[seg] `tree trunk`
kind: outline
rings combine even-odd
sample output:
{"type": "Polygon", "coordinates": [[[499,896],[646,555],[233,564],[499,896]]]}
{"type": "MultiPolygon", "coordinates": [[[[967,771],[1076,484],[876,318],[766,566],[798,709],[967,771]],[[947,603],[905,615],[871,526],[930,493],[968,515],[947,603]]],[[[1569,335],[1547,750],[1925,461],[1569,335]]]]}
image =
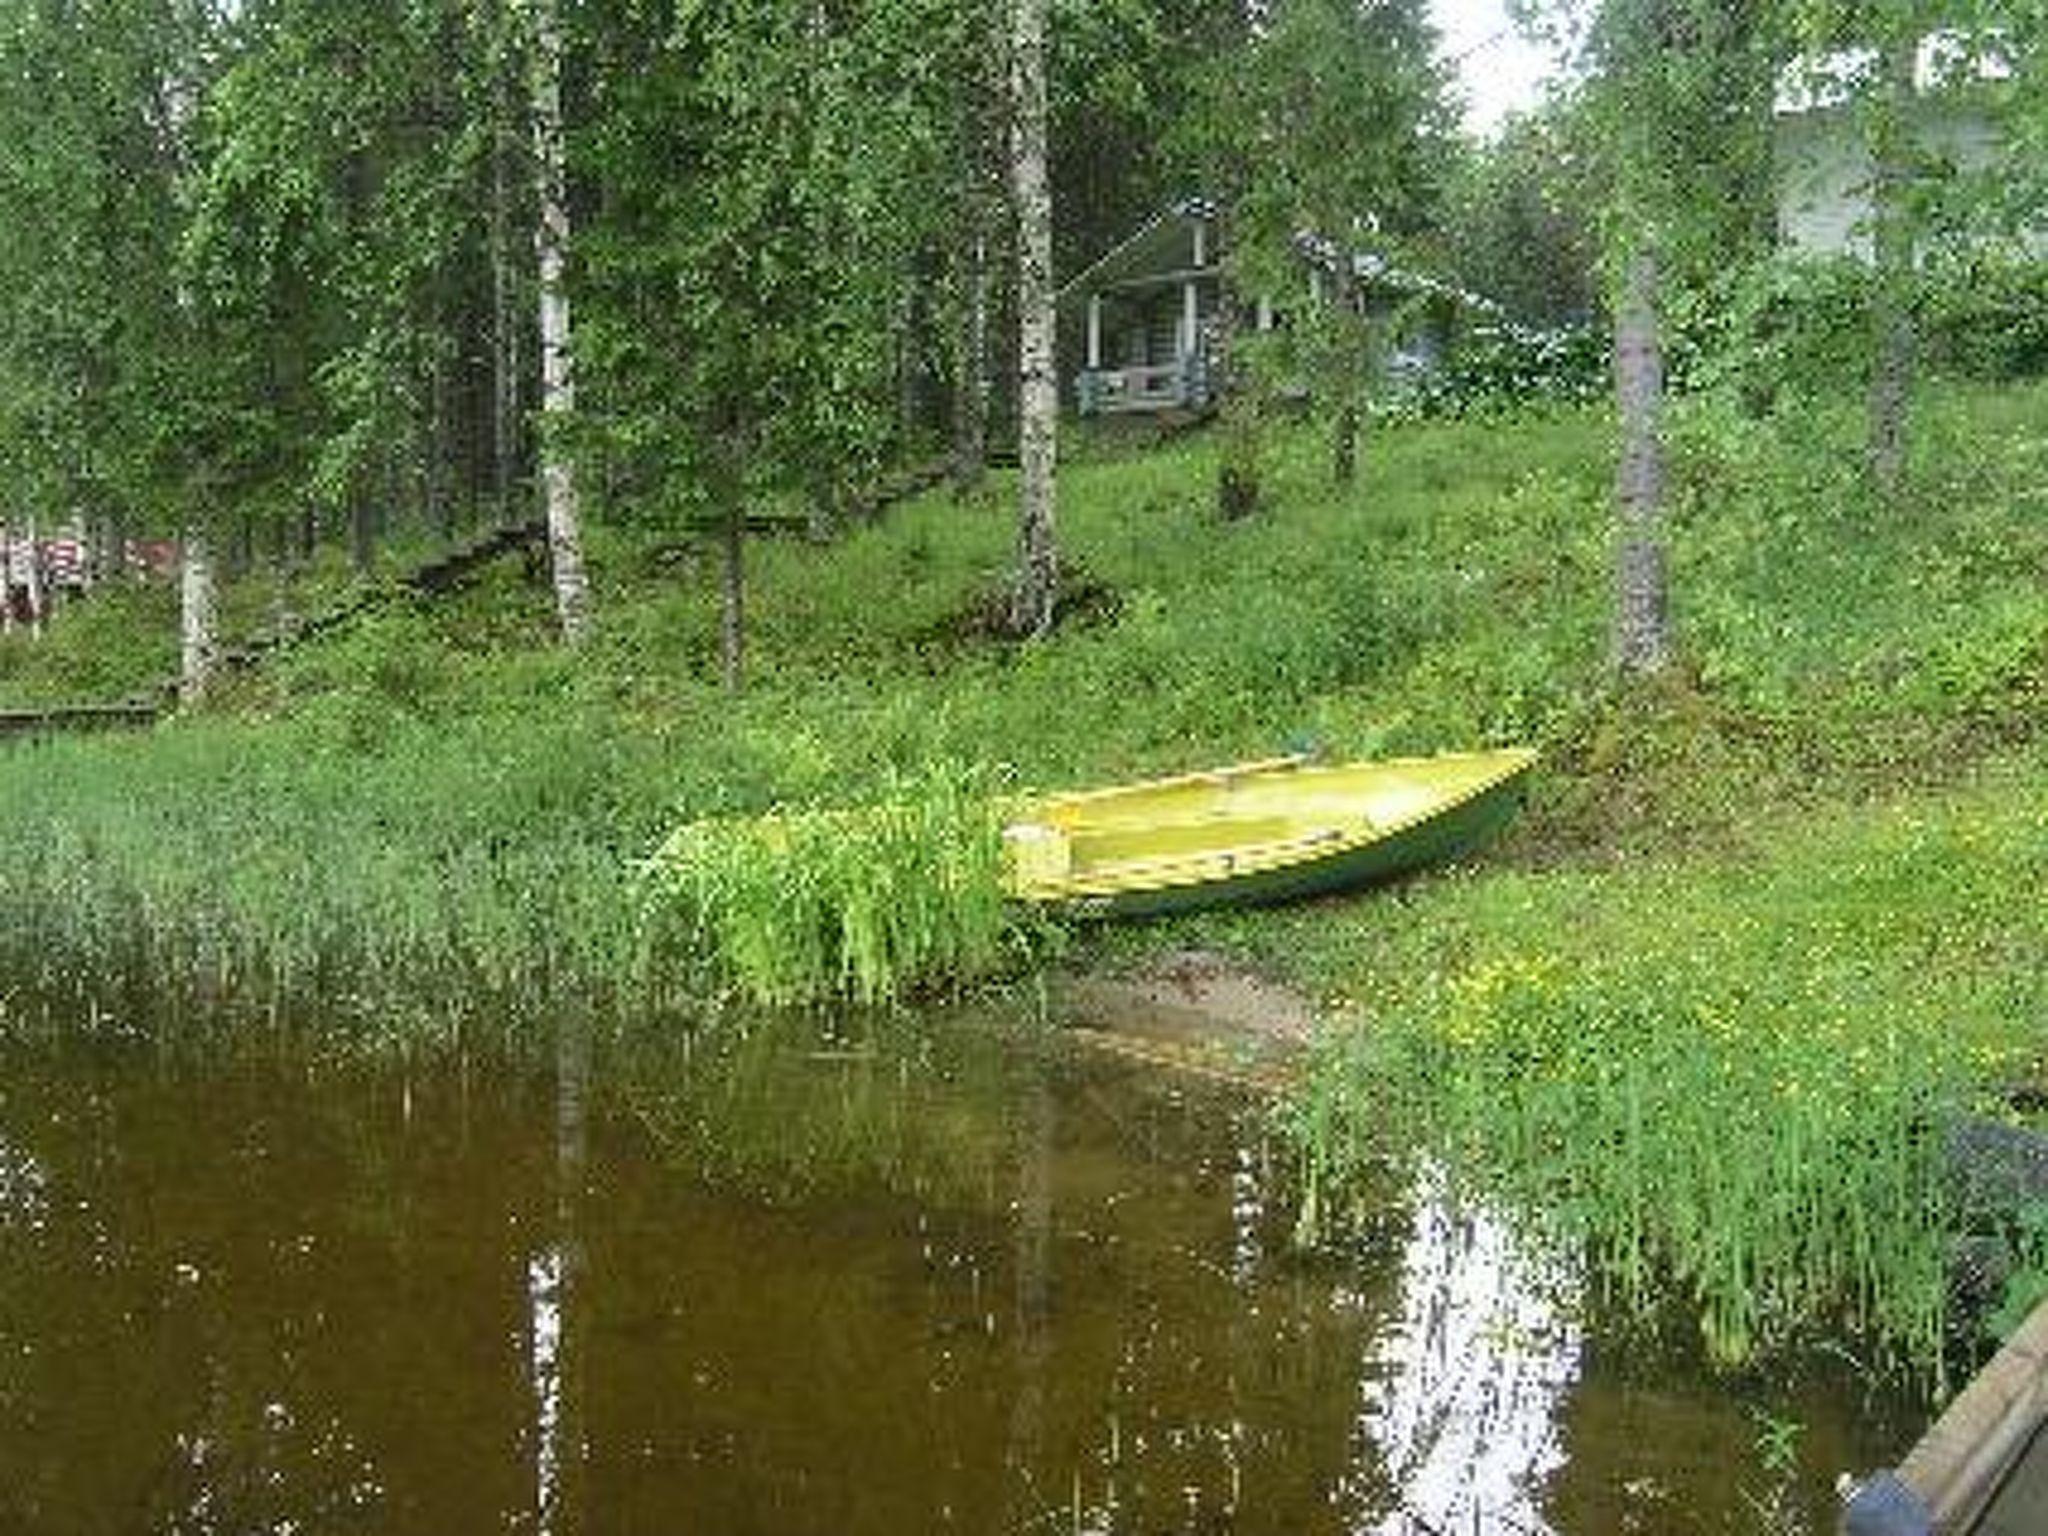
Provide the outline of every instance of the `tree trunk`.
{"type": "Polygon", "coordinates": [[[1012,172],[1018,215],[1020,448],[1019,572],[1010,617],[1011,632],[1021,637],[1043,636],[1053,626],[1058,596],[1058,561],[1055,536],[1057,393],[1054,352],[1056,331],[1052,263],[1052,203],[1048,172],[1046,48],[1048,0],[1012,0],[1012,81],[1014,106],[1012,172]]]}
{"type": "Polygon", "coordinates": [[[1907,202],[1911,173],[1911,115],[1916,45],[1910,40],[1886,50],[1884,98],[1877,106],[1871,145],[1874,168],[1872,317],[1874,354],[1869,401],[1868,461],[1873,485],[1887,501],[1898,494],[1905,463],[1909,403],[1915,364],[1916,338],[1910,303],[1914,272],[1913,214],[1907,202]]]}
{"type": "Polygon", "coordinates": [[[1334,485],[1347,489],[1357,484],[1358,449],[1362,426],[1360,395],[1367,382],[1361,375],[1369,366],[1364,349],[1357,344],[1356,329],[1363,325],[1357,279],[1350,256],[1340,253],[1336,285],[1337,312],[1329,318],[1335,327],[1336,366],[1332,374],[1332,385],[1339,395],[1333,423],[1332,472],[1334,485]]]}
{"type": "Polygon", "coordinates": [[[543,466],[548,542],[559,623],[566,643],[580,643],[589,630],[589,589],[583,559],[577,489],[568,438],[575,408],[571,347],[571,317],[565,270],[571,235],[562,104],[562,83],[565,43],[557,0],[532,0],[534,54],[533,99],[539,202],[536,242],[539,271],[540,340],[542,355],[543,466]]]}
{"type": "Polygon", "coordinates": [[[47,610],[47,595],[43,578],[41,547],[37,519],[31,515],[27,520],[26,541],[25,592],[32,635],[38,638],[42,636],[47,610]]]}
{"type": "Polygon", "coordinates": [[[721,615],[721,658],[723,683],[729,693],[739,693],[744,681],[744,504],[736,493],[731,499],[722,534],[721,615]]]}
{"type": "Polygon", "coordinates": [[[1657,258],[1646,248],[1637,250],[1629,260],[1617,309],[1614,368],[1622,438],[1617,480],[1617,501],[1620,526],[1617,559],[1617,609],[1614,639],[1615,663],[1623,676],[1646,676],[1660,672],[1672,659],[1667,566],[1664,544],[1664,471],[1660,421],[1663,389],[1663,365],[1659,331],[1657,258]]]}
{"type": "Polygon", "coordinates": [[[1333,427],[1332,464],[1333,483],[1339,487],[1347,489],[1355,486],[1358,476],[1358,445],[1361,432],[1362,414],[1356,400],[1347,399],[1340,404],[1333,427]]]}
{"type": "Polygon", "coordinates": [[[506,68],[502,59],[494,70],[494,117],[489,252],[492,274],[492,481],[497,523],[509,521],[518,477],[521,394],[521,329],[516,319],[517,297],[512,255],[513,204],[511,104],[505,82],[506,68]]]}
{"type": "Polygon", "coordinates": [[[218,658],[217,597],[215,573],[210,548],[205,534],[197,528],[187,528],[182,541],[181,576],[181,665],[179,689],[181,702],[188,705],[199,703],[207,693],[218,658]]]}
{"type": "Polygon", "coordinates": [[[1216,493],[1218,514],[1228,522],[1248,517],[1258,509],[1262,494],[1260,402],[1253,382],[1239,365],[1237,350],[1243,323],[1242,304],[1234,283],[1225,275],[1217,320],[1215,350],[1210,373],[1212,391],[1220,395],[1221,453],[1218,460],[1216,493]]]}
{"type": "Polygon", "coordinates": [[[987,458],[990,277],[985,212],[977,192],[969,213],[971,227],[965,250],[954,365],[954,392],[951,473],[956,493],[964,495],[977,488],[985,475],[987,458]]]}
{"type": "Polygon", "coordinates": [[[907,458],[919,450],[923,417],[920,292],[921,275],[914,274],[897,300],[895,321],[896,343],[897,439],[900,452],[907,458]]]}
{"type": "Polygon", "coordinates": [[[350,519],[352,566],[358,575],[367,576],[373,570],[375,557],[375,529],[370,501],[367,495],[359,488],[352,492],[350,519]]]}

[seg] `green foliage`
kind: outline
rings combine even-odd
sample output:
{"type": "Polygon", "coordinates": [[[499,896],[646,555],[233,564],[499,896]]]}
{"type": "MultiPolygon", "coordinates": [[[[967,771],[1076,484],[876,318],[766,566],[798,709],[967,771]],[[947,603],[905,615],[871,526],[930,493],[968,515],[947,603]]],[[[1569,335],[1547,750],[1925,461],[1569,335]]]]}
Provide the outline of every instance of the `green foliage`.
{"type": "Polygon", "coordinates": [[[1583,105],[1560,101],[1509,120],[1492,142],[1463,146],[1453,160],[1440,229],[1434,234],[1443,267],[1465,287],[1500,304],[1514,323],[1539,329],[1587,324],[1598,311],[1600,294],[1598,235],[1593,214],[1601,190],[1592,171],[1600,153],[1583,105]]]}
{"type": "Polygon", "coordinates": [[[1939,264],[1930,275],[1920,300],[1919,318],[1923,339],[1933,364],[1958,377],[1988,381],[2005,381],[2048,376],[2048,268],[2037,262],[1986,256],[1956,258],[1939,264]]]}
{"type": "MultiPolygon", "coordinates": [[[[1857,259],[1787,256],[1753,264],[1696,295],[1697,308],[1680,319],[1679,367],[1696,388],[1732,388],[1752,414],[1789,404],[1806,405],[1841,393],[1844,380],[1861,380],[1872,367],[1872,336],[1868,319],[1874,284],[1869,265],[1857,259]]],[[[2048,274],[2037,264],[1989,255],[1952,254],[1935,260],[1917,279],[1911,301],[1920,349],[1935,373],[1950,380],[2005,382],[2048,375],[2048,274]]]]}
{"type": "Polygon", "coordinates": [[[1268,9],[1243,41],[1204,60],[1198,79],[1199,108],[1178,126],[1178,152],[1205,190],[1219,200],[1218,226],[1235,321],[1216,366],[1232,392],[1223,409],[1233,440],[1219,483],[1219,501],[1227,517],[1238,517],[1260,504],[1259,423],[1273,396],[1306,387],[1316,408],[1338,423],[1340,464],[1352,460],[1357,425],[1385,338],[1361,298],[1355,258],[1404,254],[1434,213],[1449,156],[1446,81],[1433,53],[1435,34],[1423,4],[1402,0],[1362,8],[1345,0],[1284,0],[1268,9]],[[1324,268],[1324,302],[1293,306],[1284,329],[1254,337],[1249,312],[1257,296],[1284,297],[1300,291],[1307,260],[1324,268]]]}
{"type": "Polygon", "coordinates": [[[1557,409],[1585,405],[1604,398],[1611,387],[1611,341],[1603,331],[1583,324],[1541,331],[1496,320],[1484,320],[1462,328],[1444,365],[1418,379],[1394,404],[1392,410],[1430,416],[1493,416],[1529,409],[1557,409]]]}
{"type": "MultiPolygon", "coordinates": [[[[218,714],[141,737],[0,751],[12,853],[0,866],[8,976],[168,989],[253,1005],[309,999],[345,1015],[466,1007],[526,1020],[573,994],[644,1019],[649,1002],[703,1008],[718,994],[886,996],[1009,958],[989,892],[984,787],[1070,788],[1319,745],[1337,757],[1526,741],[1547,754],[1536,799],[1489,877],[1449,876],[1354,904],[1200,919],[1088,943],[1225,945],[1372,1006],[1307,1103],[1333,1170],[1435,1137],[1484,1188],[1544,1211],[1648,1311],[1676,1291],[1729,1356],[1802,1331],[1869,1329],[1920,1372],[1943,1319],[1935,1252],[1958,1218],[1930,1193],[1932,1131],[1987,1075],[2021,1071],[2042,1011],[2038,888],[2043,872],[2039,727],[2048,693],[2048,533],[2037,514],[2048,391],[1960,387],[1929,395],[1915,517],[1874,520],[1856,461],[1857,401],[1750,420],[1712,391],[1677,417],[1673,554],[1694,673],[1655,695],[1613,694],[1601,680],[1607,616],[1607,439],[1595,415],[1390,427],[1358,492],[1331,489],[1316,433],[1274,434],[1268,517],[1219,529],[1207,504],[1217,445],[1193,436],[1147,456],[1066,466],[1062,534],[1105,598],[1041,645],[1006,647],[975,622],[1010,555],[1004,494],[917,500],[828,547],[766,540],[756,549],[758,685],[736,700],[720,693],[707,553],[600,530],[590,558],[620,600],[584,651],[561,653],[514,562],[437,603],[399,603],[237,681],[218,714]],[[680,823],[718,823],[648,920],[643,864],[680,823]],[[1979,789],[1925,798],[1910,786],[1962,779],[2014,753],[1979,789]],[[817,807],[891,806],[858,838],[817,807]]],[[[112,654],[162,633],[146,591],[94,612],[112,654]]],[[[60,637],[0,642],[0,690],[38,672],[60,637]]]]}
{"type": "Polygon", "coordinates": [[[645,867],[642,901],[653,962],[695,972],[713,987],[729,987],[750,1003],[779,1008],[846,998],[865,1004],[893,1001],[909,989],[982,977],[1004,959],[1017,921],[1003,899],[1001,817],[983,774],[937,768],[887,783],[880,798],[857,807],[780,809],[744,818],[692,822],[667,836],[645,867]]]}
{"type": "Polygon", "coordinates": [[[425,730],[389,713],[369,732],[317,715],[294,727],[256,733],[217,724],[182,727],[145,739],[53,743],[9,757],[9,804],[24,830],[20,853],[0,874],[0,897],[21,915],[9,932],[10,963],[50,984],[102,990],[138,984],[255,1008],[316,998],[328,1009],[372,1015],[409,997],[425,1008],[458,1000],[511,1002],[554,979],[594,990],[625,985],[633,973],[629,788],[637,757],[560,728],[425,730]]]}
{"type": "Polygon", "coordinates": [[[1983,1319],[1984,1330],[1991,1338],[2001,1342],[2010,1337],[2048,1297],[2048,1208],[2033,1204],[2018,1211],[2011,1224],[2008,1253],[2013,1265],[2003,1282],[1996,1307],[1983,1319]]]}

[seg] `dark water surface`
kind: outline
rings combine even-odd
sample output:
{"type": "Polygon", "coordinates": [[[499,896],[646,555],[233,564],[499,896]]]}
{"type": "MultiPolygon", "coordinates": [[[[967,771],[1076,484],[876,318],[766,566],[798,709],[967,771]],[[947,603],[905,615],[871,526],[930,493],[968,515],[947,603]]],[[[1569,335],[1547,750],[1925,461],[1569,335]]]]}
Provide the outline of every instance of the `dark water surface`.
{"type": "Polygon", "coordinates": [[[396,1057],[283,1036],[174,1049],[106,1029],[0,1044],[0,1532],[681,1532],[904,1536],[916,1532],[1656,1532],[1832,1530],[1829,1482],[1897,1456],[1911,1416],[1865,1397],[1844,1362],[1810,1362],[1793,1382],[1722,1383],[1605,1345],[1563,1280],[1532,1275],[1504,1229],[1419,1187],[1391,1193],[1341,1253],[1299,1253],[1288,1164],[1256,1100],[988,1022],[778,1028],[735,1046],[592,1046],[572,1033],[541,1051],[396,1057]]]}

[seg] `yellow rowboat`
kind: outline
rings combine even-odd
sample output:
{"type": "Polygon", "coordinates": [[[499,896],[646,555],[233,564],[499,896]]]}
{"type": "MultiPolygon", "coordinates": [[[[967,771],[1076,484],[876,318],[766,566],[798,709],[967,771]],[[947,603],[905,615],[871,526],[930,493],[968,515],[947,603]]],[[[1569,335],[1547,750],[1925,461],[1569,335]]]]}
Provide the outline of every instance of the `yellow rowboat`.
{"type": "Polygon", "coordinates": [[[1086,915],[1147,915],[1204,906],[1269,903],[1363,885],[1458,856],[1496,834],[1517,811],[1537,754],[1514,749],[1318,767],[1299,757],[1247,764],[1188,776],[1039,799],[1022,806],[1004,830],[1008,892],[1019,900],[1055,905],[1086,915]]]}

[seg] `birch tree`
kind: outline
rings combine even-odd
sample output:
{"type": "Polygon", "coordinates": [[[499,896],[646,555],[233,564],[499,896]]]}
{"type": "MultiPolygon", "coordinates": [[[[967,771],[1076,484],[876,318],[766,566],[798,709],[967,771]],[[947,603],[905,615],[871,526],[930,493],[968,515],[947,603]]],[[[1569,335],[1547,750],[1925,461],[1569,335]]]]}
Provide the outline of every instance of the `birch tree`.
{"type": "Polygon", "coordinates": [[[1913,172],[1913,109],[1917,40],[1911,31],[1893,26],[1881,45],[1879,81],[1871,108],[1869,137],[1872,165],[1872,238],[1874,266],[1872,296],[1873,363],[1869,391],[1868,463],[1874,487],[1886,501],[1898,496],[1905,465],[1909,404],[1913,380],[1916,339],[1911,303],[1915,277],[1914,217],[1910,201],[1913,172]]]}
{"type": "Polygon", "coordinates": [[[1055,366],[1056,321],[1053,276],[1053,207],[1048,165],[1047,0],[1011,0],[1011,72],[1013,111],[1011,177],[1017,213],[1020,437],[1019,567],[1009,616],[1011,632],[1023,638],[1049,633],[1056,615],[1059,571],[1055,532],[1057,397],[1055,366]]]}
{"type": "Polygon", "coordinates": [[[195,523],[187,528],[182,541],[180,559],[180,702],[190,707],[203,701],[211,685],[219,656],[217,580],[210,542],[203,526],[195,523]]]}
{"type": "Polygon", "coordinates": [[[571,439],[576,407],[570,305],[566,276],[571,234],[563,106],[565,36],[557,0],[531,0],[532,98],[538,201],[536,236],[539,297],[539,341],[541,358],[542,472],[548,544],[558,619],[564,640],[573,645],[586,638],[590,623],[590,596],[583,556],[581,518],[571,439]]]}
{"type": "Polygon", "coordinates": [[[1616,667],[1624,676],[1649,676],[1662,671],[1671,661],[1673,644],[1664,524],[1666,499],[1662,426],[1664,379],[1659,303],[1659,261],[1655,246],[1647,240],[1627,255],[1614,316],[1614,374],[1620,429],[1616,490],[1618,524],[1613,652],[1616,667]]]}
{"type": "Polygon", "coordinates": [[[1450,125],[1445,78],[1434,60],[1435,33],[1422,0],[1389,0],[1364,8],[1352,0],[1279,0],[1257,42],[1249,92],[1261,98],[1262,187],[1255,200],[1270,210],[1262,235],[1291,248],[1306,233],[1327,251],[1330,302],[1307,306],[1292,333],[1297,344],[1281,363],[1307,380],[1331,432],[1332,477],[1341,486],[1356,481],[1359,440],[1385,338],[1362,293],[1358,257],[1389,261],[1412,247],[1436,210],[1447,173],[1450,125]]]}
{"type": "Polygon", "coordinates": [[[1607,206],[1602,210],[1603,240],[1615,322],[1614,386],[1620,437],[1615,483],[1613,666],[1623,678],[1648,678],[1664,671],[1675,657],[1664,464],[1664,294],[1679,273],[1725,264],[1758,244],[1764,224],[1757,209],[1768,188],[1770,107],[1776,60],[1772,9],[1742,0],[1599,0],[1590,7],[1566,3],[1528,8],[1580,41],[1588,71],[1587,107],[1606,147],[1607,206]],[[1700,197],[1700,187],[1715,187],[1715,198],[1700,197]]]}

